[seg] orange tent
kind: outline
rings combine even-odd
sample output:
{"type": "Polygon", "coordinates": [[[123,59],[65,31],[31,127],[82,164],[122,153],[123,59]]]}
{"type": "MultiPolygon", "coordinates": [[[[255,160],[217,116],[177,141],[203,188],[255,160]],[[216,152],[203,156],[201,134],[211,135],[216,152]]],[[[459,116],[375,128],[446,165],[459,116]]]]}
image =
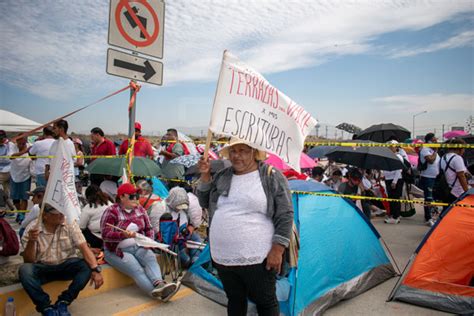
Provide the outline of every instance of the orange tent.
{"type": "Polygon", "coordinates": [[[462,206],[452,206],[443,213],[437,223],[427,234],[411,258],[404,273],[397,284],[390,298],[445,311],[458,314],[469,314],[474,313],[474,189],[470,189],[456,201],[456,204],[462,204],[462,206]]]}

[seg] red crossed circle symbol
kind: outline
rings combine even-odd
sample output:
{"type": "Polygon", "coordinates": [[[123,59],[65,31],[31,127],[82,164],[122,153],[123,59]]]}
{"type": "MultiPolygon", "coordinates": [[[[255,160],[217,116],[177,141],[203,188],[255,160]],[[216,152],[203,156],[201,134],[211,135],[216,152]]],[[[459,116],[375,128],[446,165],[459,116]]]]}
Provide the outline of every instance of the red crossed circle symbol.
{"type": "Polygon", "coordinates": [[[153,44],[158,36],[159,32],[159,23],[158,18],[156,13],[151,6],[146,0],[121,0],[117,6],[115,13],[115,18],[118,29],[122,36],[130,43],[138,47],[144,47],[153,44]],[[131,2],[141,3],[151,14],[154,26],[155,26],[153,34],[150,35],[149,33],[140,21],[130,5],[131,2]],[[128,12],[139,28],[141,32],[145,36],[145,40],[136,40],[127,33],[124,28],[121,21],[121,12],[124,7],[128,12]]]}

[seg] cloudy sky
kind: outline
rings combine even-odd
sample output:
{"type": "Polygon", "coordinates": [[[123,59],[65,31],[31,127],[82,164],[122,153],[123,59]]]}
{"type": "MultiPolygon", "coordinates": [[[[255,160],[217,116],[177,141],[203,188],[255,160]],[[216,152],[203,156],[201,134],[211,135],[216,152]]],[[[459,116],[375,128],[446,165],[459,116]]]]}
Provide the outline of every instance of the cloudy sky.
{"type": "MultiPolygon", "coordinates": [[[[137,98],[137,118],[142,124],[145,133],[159,133],[170,127],[196,127],[204,130],[208,124],[223,50],[227,49],[263,74],[271,83],[304,107],[322,123],[318,133],[324,136],[328,125],[328,136],[334,137],[334,126],[342,122],[348,122],[364,128],[377,123],[390,122],[402,125],[411,130],[413,115],[423,111],[428,113],[416,116],[416,135],[435,130],[439,135],[443,126],[463,126],[468,116],[474,115],[474,0],[381,1],[274,1],[268,0],[242,1],[196,1],[174,0],[166,3],[164,46],[164,83],[161,87],[144,84],[137,98]]],[[[127,85],[129,80],[105,74],[106,63],[109,2],[105,0],[45,0],[39,1],[3,0],[0,4],[3,13],[0,19],[1,38],[0,43],[0,107],[40,122],[45,122],[96,100],[127,85]]],[[[72,131],[86,132],[97,125],[108,133],[127,132],[128,91],[70,117],[72,131]]]]}

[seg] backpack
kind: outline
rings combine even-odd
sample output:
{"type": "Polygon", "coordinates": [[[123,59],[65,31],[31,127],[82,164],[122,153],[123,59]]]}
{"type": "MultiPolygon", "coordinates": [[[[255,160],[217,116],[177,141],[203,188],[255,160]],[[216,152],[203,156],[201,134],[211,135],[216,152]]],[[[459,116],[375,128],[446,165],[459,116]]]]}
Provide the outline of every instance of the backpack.
{"type": "Polygon", "coordinates": [[[456,155],[453,155],[449,160],[449,161],[446,161],[446,156],[442,156],[446,163],[446,168],[442,169],[441,168],[441,163],[440,166],[440,171],[438,175],[435,180],[435,184],[433,188],[433,196],[435,200],[448,201],[450,196],[451,190],[457,180],[457,174],[455,178],[455,179],[451,185],[448,184],[445,174],[449,167],[449,169],[455,172],[455,168],[454,170],[451,166],[450,168],[450,163],[452,160],[456,155]]]}
{"type": "Polygon", "coordinates": [[[415,182],[415,176],[414,171],[411,166],[410,162],[403,158],[403,163],[404,167],[402,170],[402,178],[406,184],[414,184],[415,182]]]}
{"type": "Polygon", "coordinates": [[[0,252],[0,256],[13,256],[19,253],[19,240],[16,233],[5,219],[0,218],[0,239],[1,243],[0,252]]]}
{"type": "Polygon", "coordinates": [[[418,157],[418,161],[417,168],[419,171],[423,171],[427,169],[428,167],[428,162],[425,158],[425,160],[422,164],[421,159],[421,154],[419,154],[418,157]]]}

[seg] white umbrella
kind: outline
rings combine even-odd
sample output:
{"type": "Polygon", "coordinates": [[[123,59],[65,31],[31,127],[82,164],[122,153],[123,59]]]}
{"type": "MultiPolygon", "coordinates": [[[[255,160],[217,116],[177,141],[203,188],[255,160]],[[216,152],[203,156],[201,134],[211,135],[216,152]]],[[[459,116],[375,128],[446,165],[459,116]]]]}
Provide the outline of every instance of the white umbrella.
{"type": "Polygon", "coordinates": [[[191,155],[192,154],[198,154],[198,152],[195,145],[193,140],[185,134],[178,131],[178,141],[185,143],[191,155]]]}
{"type": "Polygon", "coordinates": [[[179,164],[183,165],[187,168],[197,164],[201,156],[200,154],[189,154],[191,155],[186,155],[180,156],[170,161],[170,163],[179,164]]]}

